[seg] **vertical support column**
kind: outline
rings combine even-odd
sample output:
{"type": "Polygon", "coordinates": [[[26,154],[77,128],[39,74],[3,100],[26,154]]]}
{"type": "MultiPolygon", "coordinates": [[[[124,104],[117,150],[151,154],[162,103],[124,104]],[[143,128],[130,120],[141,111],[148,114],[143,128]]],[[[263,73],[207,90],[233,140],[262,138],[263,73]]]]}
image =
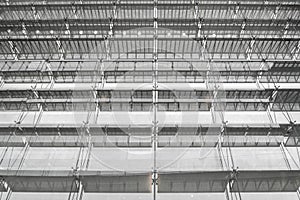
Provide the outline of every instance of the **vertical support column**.
{"type": "Polygon", "coordinates": [[[154,4],[153,29],[153,59],[152,63],[153,65],[152,67],[153,75],[152,79],[153,83],[153,95],[152,93],[153,99],[153,108],[152,106],[153,112],[153,123],[152,138],[153,158],[153,170],[152,174],[153,196],[153,200],[156,200],[157,190],[157,182],[158,178],[157,165],[157,156],[158,140],[157,136],[158,132],[158,123],[157,119],[158,101],[158,92],[157,87],[158,89],[157,80],[158,60],[158,53],[157,55],[158,47],[158,40],[157,42],[158,34],[157,13],[157,0],[154,0],[154,4]]]}
{"type": "Polygon", "coordinates": [[[23,140],[25,146],[23,148],[21,153],[19,154],[23,154],[21,156],[21,161],[19,162],[18,169],[19,170],[21,169],[23,165],[27,155],[28,151],[30,147],[29,143],[26,138],[24,139],[23,140]]]}
{"type": "Polygon", "coordinates": [[[264,70],[268,69],[266,70],[269,70],[270,69],[267,64],[265,59],[262,59],[260,66],[260,68],[256,78],[256,83],[259,87],[260,81],[262,78],[264,70]]]}
{"type": "MultiPolygon", "coordinates": [[[[298,131],[297,131],[295,126],[297,121],[292,121],[291,118],[289,124],[290,122],[290,124],[287,129],[287,131],[288,137],[285,139],[284,144],[289,144],[287,143],[291,140],[293,140],[294,144],[297,145],[298,145],[298,144],[300,140],[300,139],[297,140],[298,137],[299,139],[299,135],[298,131]]],[[[300,158],[299,155],[298,157],[300,158]]],[[[300,159],[299,160],[300,162],[300,159]]]]}
{"type": "MultiPolygon", "coordinates": [[[[230,162],[232,160],[228,160],[228,154],[226,159],[226,157],[225,157],[222,147],[223,141],[224,143],[224,139],[226,124],[228,122],[222,122],[222,124],[220,128],[220,133],[217,146],[220,160],[221,168],[222,166],[223,170],[230,170],[230,168],[233,164],[234,163],[230,162]]],[[[230,154],[229,156],[231,156],[230,154]]]]}
{"type": "Polygon", "coordinates": [[[284,143],[285,142],[281,142],[280,144],[280,148],[282,152],[284,160],[285,160],[286,165],[289,170],[291,170],[291,165],[290,165],[286,151],[286,149],[284,143]]]}
{"type": "MultiPolygon", "coordinates": [[[[38,103],[38,111],[36,111],[37,115],[35,115],[33,120],[34,128],[37,126],[41,119],[42,118],[43,110],[44,103],[38,103]]],[[[31,91],[33,92],[34,96],[36,99],[41,99],[41,100],[44,98],[40,97],[39,93],[36,88],[37,88],[37,81],[36,84],[34,87],[31,87],[31,91]]]]}
{"type": "MultiPolygon", "coordinates": [[[[224,170],[228,170],[230,169],[230,165],[229,161],[225,158],[224,153],[222,148],[223,138],[224,140],[225,128],[225,124],[223,123],[220,129],[220,133],[217,146],[220,162],[221,166],[223,169],[224,170]]],[[[226,197],[227,200],[230,200],[230,190],[229,183],[228,183],[225,189],[225,193],[226,197]]]]}
{"type": "Polygon", "coordinates": [[[16,45],[15,45],[13,41],[11,41],[9,35],[8,37],[8,44],[9,42],[11,52],[14,58],[14,60],[18,60],[19,58],[20,52],[16,45]]]}
{"type": "Polygon", "coordinates": [[[206,74],[206,82],[205,80],[206,88],[211,92],[210,97],[214,100],[211,102],[210,111],[211,115],[213,124],[221,124],[224,120],[224,115],[223,111],[222,102],[218,101],[219,98],[222,98],[222,94],[221,87],[219,80],[219,76],[217,72],[213,67],[211,63],[212,61],[213,60],[209,59],[208,64],[208,68],[206,74]]]}
{"type": "Polygon", "coordinates": [[[246,50],[246,58],[249,62],[251,59],[254,48],[255,43],[256,41],[256,39],[253,35],[251,39],[251,40],[248,45],[248,48],[246,50]]]}
{"type": "Polygon", "coordinates": [[[98,96],[98,92],[97,87],[94,86],[93,89],[93,96],[92,101],[94,101],[95,105],[95,110],[94,119],[93,123],[96,124],[97,124],[98,118],[100,111],[100,107],[99,103],[100,104],[98,96]]]}
{"type": "Polygon", "coordinates": [[[65,58],[65,51],[62,45],[61,41],[59,37],[56,37],[56,42],[59,56],[60,60],[64,60],[65,58]]]}
{"type": "Polygon", "coordinates": [[[95,66],[94,75],[93,80],[95,84],[94,83],[93,90],[93,97],[95,100],[95,104],[96,104],[95,108],[94,123],[97,124],[99,114],[101,110],[100,109],[100,104],[98,96],[98,92],[99,86],[100,84],[100,89],[102,89],[103,88],[105,83],[104,70],[104,63],[102,58],[101,60],[97,61],[96,65],[95,66]],[[99,75],[101,80],[98,80],[99,75]],[[101,83],[98,82],[102,81],[101,82],[101,83]]]}
{"type": "Polygon", "coordinates": [[[291,53],[291,57],[293,61],[295,61],[299,58],[300,48],[300,41],[298,41],[297,45],[292,49],[291,53]]]}
{"type": "Polygon", "coordinates": [[[201,38],[200,43],[201,49],[199,53],[199,58],[203,60],[205,59],[205,54],[207,42],[207,37],[204,35],[202,35],[202,28],[204,20],[200,15],[199,13],[200,3],[198,0],[193,0],[191,1],[193,9],[193,13],[195,21],[197,21],[197,29],[195,37],[199,39],[200,38],[201,38]]]}
{"type": "Polygon", "coordinates": [[[105,37],[105,41],[106,55],[106,59],[109,60],[111,59],[111,44],[110,42],[112,38],[113,40],[114,32],[114,23],[118,16],[118,8],[117,6],[120,2],[120,0],[115,0],[113,3],[112,7],[112,11],[109,20],[109,30],[106,36],[105,37]]]}
{"type": "Polygon", "coordinates": [[[191,2],[193,6],[194,14],[194,18],[196,22],[197,20],[197,26],[198,26],[196,34],[196,37],[199,38],[201,37],[202,26],[204,19],[200,17],[199,12],[199,2],[194,0],[191,1],[191,2]]]}
{"type": "Polygon", "coordinates": [[[300,200],[300,186],[297,190],[297,196],[299,200],[300,200]]]}
{"type": "Polygon", "coordinates": [[[74,2],[72,4],[72,9],[73,15],[75,19],[78,19],[78,9],[74,2]]]}
{"type": "Polygon", "coordinates": [[[273,20],[277,19],[278,13],[281,8],[281,3],[278,3],[274,11],[271,16],[271,17],[273,20]]]}
{"type": "Polygon", "coordinates": [[[71,36],[70,25],[67,18],[65,18],[64,22],[65,20],[65,34],[69,36],[70,38],[71,36]]]}
{"type": "Polygon", "coordinates": [[[4,200],[9,200],[12,194],[12,191],[8,184],[5,180],[6,179],[1,179],[0,181],[0,185],[2,185],[6,190],[5,192],[1,192],[1,198],[2,200],[2,196],[4,200]]]}
{"type": "Polygon", "coordinates": [[[74,179],[71,185],[70,191],[68,196],[68,200],[81,200],[83,196],[83,187],[82,183],[80,179],[80,175],[78,169],[76,168],[74,169],[73,170],[73,175],[74,179]]]}
{"type": "Polygon", "coordinates": [[[239,37],[240,37],[244,34],[246,25],[247,25],[247,19],[244,19],[242,25],[241,24],[241,29],[239,33],[239,37]]]}
{"type": "Polygon", "coordinates": [[[5,83],[4,76],[3,72],[0,72],[0,89],[5,83]]]}
{"type": "Polygon", "coordinates": [[[227,200],[242,200],[241,194],[240,194],[239,190],[238,179],[238,175],[239,173],[238,168],[235,168],[233,167],[231,172],[230,175],[228,182],[228,183],[225,190],[226,190],[226,196],[227,200]],[[238,190],[238,192],[231,192],[231,189],[234,187],[235,183],[238,190]]]}
{"type": "Polygon", "coordinates": [[[105,78],[105,69],[103,59],[102,59],[98,62],[100,62],[100,67],[101,81],[101,89],[104,88],[105,82],[106,81],[105,78]]]}
{"type": "Polygon", "coordinates": [[[48,59],[44,61],[46,68],[47,73],[48,71],[48,76],[50,80],[50,89],[52,89],[55,82],[53,72],[51,66],[51,65],[48,59]]]}
{"type": "Polygon", "coordinates": [[[35,20],[39,20],[41,18],[34,4],[32,4],[31,8],[32,14],[35,20]]]}
{"type": "Polygon", "coordinates": [[[83,124],[80,130],[79,140],[80,144],[80,148],[78,154],[77,161],[75,167],[71,169],[73,169],[73,177],[74,179],[72,183],[70,192],[68,198],[68,200],[82,200],[84,194],[84,190],[80,175],[80,171],[83,170],[87,170],[88,168],[91,155],[91,153],[93,146],[91,137],[89,129],[89,114],[87,120],[87,121],[82,123],[83,124]],[[86,148],[86,153],[85,151],[86,148]]]}
{"type": "MultiPolygon", "coordinates": [[[[226,136],[227,130],[226,132],[227,126],[227,120],[226,122],[222,121],[222,125],[221,126],[219,140],[217,146],[221,165],[224,171],[225,170],[231,170],[230,176],[227,183],[225,190],[225,195],[227,200],[231,200],[235,199],[237,200],[241,200],[241,195],[239,191],[237,192],[232,192],[231,190],[235,183],[236,184],[238,184],[238,174],[238,167],[235,167],[230,145],[230,140],[226,141],[228,142],[228,146],[226,150],[226,157],[224,154],[222,147],[223,140],[226,136]]],[[[240,187],[237,185],[237,189],[238,188],[240,187]]]]}
{"type": "Polygon", "coordinates": [[[275,113],[273,117],[272,114],[271,110],[274,104],[274,100],[277,98],[278,92],[279,87],[275,85],[274,86],[275,87],[274,89],[270,95],[268,99],[269,99],[268,105],[267,108],[267,113],[271,123],[275,123],[276,121],[275,113]]]}

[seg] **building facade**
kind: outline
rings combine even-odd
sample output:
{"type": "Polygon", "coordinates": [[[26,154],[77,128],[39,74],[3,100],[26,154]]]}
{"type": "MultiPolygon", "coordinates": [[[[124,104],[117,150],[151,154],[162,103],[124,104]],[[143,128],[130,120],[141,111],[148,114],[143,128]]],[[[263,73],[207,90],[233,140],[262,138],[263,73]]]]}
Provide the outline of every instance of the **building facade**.
{"type": "Polygon", "coordinates": [[[300,2],[296,0],[248,0],[230,1],[206,0],[202,1],[190,0],[86,0],[53,0],[41,1],[5,0],[0,3],[0,181],[1,199],[24,200],[46,200],[143,199],[166,200],[207,199],[247,200],[254,199],[300,199],[300,72],[299,68],[300,38],[300,2]]]}

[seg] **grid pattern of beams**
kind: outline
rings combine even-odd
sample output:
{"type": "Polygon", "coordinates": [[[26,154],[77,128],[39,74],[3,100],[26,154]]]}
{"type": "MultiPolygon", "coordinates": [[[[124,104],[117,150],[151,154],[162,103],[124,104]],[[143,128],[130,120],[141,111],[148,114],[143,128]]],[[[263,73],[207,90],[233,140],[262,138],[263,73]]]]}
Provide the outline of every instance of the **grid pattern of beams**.
{"type": "Polygon", "coordinates": [[[288,192],[300,194],[300,69],[300,1],[255,0],[251,1],[146,0],[136,1],[127,0],[83,1],[35,1],[7,0],[0,3],[0,191],[9,199],[12,193],[39,193],[43,192],[68,193],[68,200],[85,199],[85,193],[153,193],[154,200],[162,193],[224,193],[224,199],[241,199],[241,193],[253,193],[288,192]]]}

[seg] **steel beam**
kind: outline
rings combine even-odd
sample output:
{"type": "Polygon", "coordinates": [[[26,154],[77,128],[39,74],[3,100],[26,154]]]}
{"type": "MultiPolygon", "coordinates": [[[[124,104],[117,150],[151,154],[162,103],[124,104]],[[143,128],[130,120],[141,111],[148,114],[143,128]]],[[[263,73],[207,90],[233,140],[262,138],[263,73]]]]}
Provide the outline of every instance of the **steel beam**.
{"type": "MultiPolygon", "coordinates": [[[[222,83],[222,90],[226,91],[229,90],[235,90],[252,91],[250,90],[260,91],[273,90],[277,85],[280,89],[285,90],[292,89],[290,90],[300,89],[300,83],[277,83],[274,87],[274,83],[270,82],[271,83],[262,83],[258,85],[255,83],[222,83]]],[[[117,90],[121,91],[124,90],[128,91],[135,90],[147,90],[152,91],[152,83],[105,83],[103,87],[101,87],[98,85],[96,89],[101,91],[117,90]]],[[[157,90],[166,90],[197,91],[209,91],[205,83],[158,83],[157,90]]],[[[14,91],[19,90],[17,91],[31,90],[32,87],[36,86],[36,91],[46,91],[50,89],[49,84],[47,83],[5,83],[0,89],[0,91],[5,91],[9,90],[14,91]]],[[[95,84],[91,83],[55,83],[51,89],[51,90],[56,91],[69,91],[67,90],[76,91],[91,91],[95,84]]]]}
{"type": "MultiPolygon", "coordinates": [[[[231,124],[238,124],[246,126],[249,125],[270,125],[289,124],[290,122],[286,118],[286,113],[278,112],[273,111],[269,113],[266,111],[226,111],[224,114],[226,120],[231,124]]],[[[98,113],[98,120],[95,124],[104,126],[107,125],[117,126],[140,125],[149,125],[153,124],[150,120],[152,112],[116,112],[118,111],[107,112],[103,111],[103,112],[98,113]]],[[[203,124],[209,124],[214,125],[210,111],[190,112],[157,112],[157,120],[164,124],[165,126],[169,126],[181,124],[188,126],[188,125],[203,124]]],[[[72,112],[64,111],[66,112],[52,111],[44,111],[38,124],[37,125],[47,126],[52,124],[69,126],[71,125],[82,124],[82,121],[85,121],[88,114],[88,112],[72,112]]],[[[0,118],[1,122],[1,126],[11,126],[15,124],[15,120],[17,119],[21,112],[5,111],[7,112],[1,112],[0,118]]],[[[28,125],[33,127],[37,113],[37,112],[32,111],[24,113],[24,117],[21,124],[26,126],[28,125]]],[[[299,119],[300,113],[298,112],[286,112],[294,119],[299,119]]],[[[90,114],[92,118],[96,113],[92,112],[90,114]]]]}
{"type": "MultiPolygon", "coordinates": [[[[188,172],[160,172],[158,175],[159,179],[158,186],[158,192],[165,193],[208,192],[224,192],[227,183],[230,179],[231,175],[231,171],[208,171],[204,172],[190,171],[188,172]]],[[[74,179],[73,171],[27,171],[1,170],[1,174],[13,191],[18,192],[70,192],[72,183],[74,179]]],[[[78,171],[78,175],[83,185],[84,192],[94,192],[98,193],[113,192],[121,192],[126,193],[135,192],[151,192],[150,186],[151,182],[149,173],[126,173],[91,171],[78,171]]],[[[239,183],[239,192],[296,192],[300,184],[299,170],[292,170],[248,171],[240,170],[238,172],[237,181],[231,189],[231,192],[238,192],[237,185],[239,183]]]]}

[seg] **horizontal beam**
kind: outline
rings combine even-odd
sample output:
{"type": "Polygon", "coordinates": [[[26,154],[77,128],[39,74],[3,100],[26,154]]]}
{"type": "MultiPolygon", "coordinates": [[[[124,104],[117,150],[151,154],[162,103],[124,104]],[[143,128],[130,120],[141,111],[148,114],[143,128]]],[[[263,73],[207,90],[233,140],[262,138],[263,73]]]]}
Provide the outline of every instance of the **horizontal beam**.
{"type": "MultiPolygon", "coordinates": [[[[91,10],[92,8],[96,9],[95,6],[97,6],[103,9],[112,9],[113,5],[109,1],[105,1],[100,3],[95,0],[89,0],[89,2],[78,3],[70,0],[67,4],[65,0],[63,2],[59,1],[55,2],[52,1],[45,4],[35,1],[33,5],[26,2],[13,0],[9,5],[3,3],[3,9],[18,10],[27,10],[32,8],[32,6],[36,7],[37,9],[41,8],[54,9],[65,8],[72,9],[72,6],[83,7],[88,6],[91,10]],[[18,4],[15,3],[18,2],[18,4]]],[[[168,8],[173,10],[180,9],[184,7],[191,8],[195,6],[195,5],[191,3],[181,2],[175,2],[169,3],[166,1],[161,1],[157,3],[158,9],[163,7],[164,9],[168,8]]],[[[239,1],[239,6],[242,8],[250,8],[248,9],[259,7],[266,7],[275,9],[278,6],[277,3],[273,3],[271,2],[266,5],[260,0],[255,0],[250,3],[247,1],[239,1]]],[[[213,9],[220,8],[225,9],[229,7],[234,7],[237,5],[233,3],[224,3],[226,2],[215,3],[208,1],[198,2],[199,9],[213,9]]],[[[152,4],[146,1],[141,1],[137,2],[122,2],[118,3],[118,7],[124,7],[132,9],[136,8],[151,9],[152,4]]],[[[297,0],[287,0],[280,3],[281,9],[288,8],[292,9],[300,6],[297,0]]]]}
{"type": "MultiPolygon", "coordinates": [[[[233,192],[296,192],[300,184],[299,170],[244,171],[241,170],[237,172],[229,171],[216,171],[162,172],[158,172],[158,192],[163,193],[171,193],[211,192],[224,192],[228,183],[233,183],[230,189],[233,192]]],[[[95,192],[107,192],[116,193],[121,192],[126,193],[151,192],[151,186],[152,182],[150,173],[125,173],[89,171],[46,171],[13,171],[1,170],[0,173],[10,189],[14,192],[75,192],[79,190],[72,186],[78,176],[78,182],[82,182],[84,193],[95,192]]]]}
{"type": "MultiPolygon", "coordinates": [[[[122,58],[115,60],[104,60],[106,59],[95,61],[84,60],[78,61],[74,60],[56,61],[45,60],[5,61],[0,61],[0,67],[2,73],[9,72],[20,72],[35,73],[39,72],[48,71],[46,67],[48,65],[52,72],[58,71],[68,71],[66,72],[78,71],[93,72],[101,67],[101,63],[103,66],[102,71],[124,71],[128,70],[133,71],[152,71],[147,66],[153,63],[152,62],[151,59],[123,59],[122,58]]],[[[291,68],[295,68],[298,62],[296,61],[289,62],[287,61],[278,62],[264,60],[258,61],[244,61],[236,59],[231,61],[221,60],[212,61],[204,60],[200,60],[168,59],[159,59],[159,66],[158,71],[168,71],[172,70],[177,71],[191,70],[200,71],[207,71],[210,63],[213,70],[219,70],[221,71],[229,68],[234,71],[245,68],[250,71],[265,71],[274,67],[282,68],[287,70],[291,68]],[[260,68],[262,65],[266,65],[267,67],[260,68]]]]}
{"type": "MultiPolygon", "coordinates": [[[[147,98],[114,98],[116,97],[108,98],[103,98],[97,99],[90,97],[92,98],[86,97],[88,98],[81,98],[71,97],[67,99],[62,98],[58,99],[54,99],[50,97],[48,98],[50,99],[44,99],[46,98],[41,99],[19,98],[0,98],[0,103],[21,103],[23,102],[28,104],[51,103],[92,103],[129,103],[127,102],[136,103],[152,103],[152,101],[151,97],[147,98]]],[[[174,97],[176,98],[164,99],[158,99],[158,103],[209,103],[213,102],[218,103],[270,103],[269,99],[261,99],[257,98],[253,99],[240,99],[236,98],[234,99],[226,98],[212,99],[208,97],[204,99],[196,98],[196,96],[189,99],[174,97]]]]}
{"type": "Polygon", "coordinates": [[[159,187],[158,191],[166,193],[177,192],[224,192],[226,187],[229,182],[234,182],[233,186],[229,191],[236,192],[296,192],[300,184],[300,180],[299,171],[239,171],[236,180],[234,180],[231,178],[236,175],[232,172],[220,171],[218,172],[202,172],[186,173],[182,172],[176,173],[165,173],[159,174],[159,187]]]}
{"type": "MultiPolygon", "coordinates": [[[[151,126],[152,124],[151,118],[152,114],[151,112],[104,112],[106,111],[98,112],[74,112],[44,111],[39,117],[39,112],[30,111],[28,112],[16,111],[17,112],[9,111],[2,111],[0,114],[0,126],[16,126],[16,121],[21,116],[23,116],[20,124],[25,126],[34,127],[35,125],[48,126],[53,126],[67,125],[65,126],[83,125],[83,122],[89,122],[90,124],[94,124],[104,126],[108,125],[113,126],[130,126],[134,125],[143,126],[151,126]]],[[[191,112],[157,112],[157,122],[163,126],[183,125],[188,126],[198,124],[198,126],[208,124],[213,125],[222,123],[222,115],[224,116],[224,120],[231,124],[235,125],[237,124],[246,126],[249,125],[270,125],[268,126],[285,124],[289,125],[290,121],[286,117],[287,114],[298,123],[300,122],[296,120],[300,118],[300,112],[264,111],[220,111],[210,112],[212,111],[195,112],[189,111],[191,112]]]]}
{"type": "MultiPolygon", "coordinates": [[[[186,63],[190,63],[188,62],[197,63],[216,63],[221,64],[225,62],[231,62],[235,64],[240,63],[249,63],[254,64],[252,63],[272,62],[280,64],[294,65],[299,64],[300,60],[293,60],[288,58],[284,59],[271,59],[273,58],[259,59],[255,58],[248,60],[250,59],[238,58],[240,59],[228,58],[216,58],[212,59],[205,58],[201,59],[197,58],[158,58],[158,62],[161,63],[165,62],[186,63]]],[[[152,63],[153,59],[149,58],[124,58],[120,57],[120,58],[113,60],[103,59],[89,58],[77,59],[79,58],[70,59],[66,59],[62,60],[58,59],[20,59],[16,60],[12,59],[0,59],[0,62],[3,63],[7,62],[10,63],[30,62],[34,63],[39,62],[44,62],[46,61],[52,63],[72,63],[76,62],[85,63],[95,63],[99,62],[108,63],[116,62],[120,63],[122,62],[126,63],[131,62],[139,62],[143,63],[147,62],[152,63]]]]}
{"type": "MultiPolygon", "coordinates": [[[[123,136],[118,135],[100,136],[93,135],[84,137],[71,135],[67,136],[58,135],[59,131],[55,136],[32,136],[17,135],[11,136],[0,136],[0,147],[23,147],[27,144],[31,147],[88,147],[89,144],[94,147],[129,148],[151,148],[151,133],[139,133],[142,135],[134,135],[128,132],[127,136],[125,132],[123,136]]],[[[157,138],[158,144],[158,148],[170,148],[174,147],[179,148],[190,148],[213,147],[219,146],[219,144],[225,147],[278,147],[288,139],[282,135],[273,135],[271,130],[268,135],[245,135],[245,133],[240,135],[226,135],[223,137],[221,142],[219,142],[220,136],[220,132],[215,132],[213,133],[209,131],[208,135],[174,135],[176,134],[169,136],[158,135],[157,138]]],[[[289,147],[293,146],[297,146],[297,141],[300,142],[298,138],[291,137],[290,142],[285,145],[289,147]],[[294,138],[296,142],[293,142],[294,138]]],[[[80,134],[80,129],[73,134],[80,134]]]]}
{"type": "MultiPolygon", "coordinates": [[[[40,21],[32,20],[0,20],[4,26],[0,26],[0,32],[5,32],[9,29],[14,32],[21,32],[25,23],[26,29],[29,33],[38,30],[42,33],[42,32],[51,30],[61,32],[65,26],[66,22],[63,18],[59,20],[54,19],[48,20],[38,20],[40,21]]],[[[247,27],[243,32],[253,31],[257,31],[256,36],[260,36],[259,32],[268,31],[273,31],[282,32],[288,20],[274,19],[266,19],[268,20],[260,19],[247,19],[247,27]]],[[[109,31],[109,26],[110,24],[108,19],[69,19],[67,22],[69,25],[70,32],[78,32],[78,30],[90,31],[102,29],[101,31],[109,31]]],[[[234,31],[241,32],[241,26],[245,20],[243,19],[236,19],[234,24],[232,23],[232,19],[209,19],[205,18],[202,22],[201,31],[205,32],[206,31],[218,30],[227,31],[234,31]]],[[[197,25],[198,19],[165,19],[157,19],[158,25],[161,29],[165,28],[169,30],[176,30],[193,31],[197,32],[198,28],[197,25]]],[[[151,27],[151,18],[144,18],[140,19],[132,18],[124,19],[117,19],[117,21],[114,25],[114,32],[126,30],[130,33],[132,29],[138,29],[142,27],[151,27]]],[[[300,30],[297,26],[299,24],[298,20],[289,20],[290,27],[289,32],[296,32],[300,30]]],[[[275,33],[273,37],[278,37],[275,33]]]]}
{"type": "Polygon", "coordinates": [[[49,172],[41,171],[17,171],[3,170],[0,172],[2,179],[4,179],[10,189],[14,192],[74,192],[78,191],[78,187],[75,185],[79,182],[83,183],[84,192],[119,193],[139,193],[137,192],[146,193],[151,192],[151,187],[149,186],[151,178],[150,173],[135,173],[105,172],[75,171],[47,171],[49,172]]]}
{"type": "MultiPolygon", "coordinates": [[[[56,83],[52,85],[49,83],[5,83],[0,87],[0,91],[5,91],[9,90],[13,91],[17,90],[21,91],[28,90],[32,90],[33,87],[37,91],[47,91],[51,89],[51,91],[60,91],[58,90],[66,91],[70,90],[75,91],[112,90],[124,90],[128,91],[137,90],[153,90],[152,83],[105,83],[104,85],[92,83],[56,83]]],[[[259,91],[272,90],[276,89],[278,86],[281,90],[296,89],[300,89],[300,83],[258,83],[223,83],[213,82],[209,83],[158,83],[158,87],[157,90],[166,90],[177,91],[175,90],[184,91],[194,91],[198,90],[202,91],[207,91],[212,90],[214,85],[219,85],[219,91],[234,90],[243,90],[248,91],[255,90],[259,91]]]]}
{"type": "MultiPolygon", "coordinates": [[[[242,37],[229,35],[221,36],[215,35],[203,38],[199,38],[192,35],[193,36],[178,37],[158,36],[157,41],[160,42],[174,42],[178,41],[187,42],[200,42],[204,40],[208,42],[224,42],[233,41],[239,43],[246,42],[247,44],[253,40],[253,35],[241,36],[242,37]]],[[[4,43],[13,42],[24,42],[28,45],[33,42],[53,41],[51,42],[55,43],[58,39],[48,34],[43,35],[39,36],[38,35],[26,36],[19,35],[7,37],[8,36],[0,36],[0,41],[5,45],[10,45],[4,43]]],[[[61,42],[87,42],[91,41],[96,42],[104,42],[106,39],[106,37],[100,36],[94,34],[82,36],[76,34],[70,37],[67,33],[58,37],[61,42]]],[[[264,36],[255,38],[255,42],[274,42],[279,43],[298,42],[299,38],[297,35],[292,37],[271,37],[273,36],[268,37],[264,35],[264,36]]],[[[152,42],[152,39],[149,37],[145,37],[136,35],[135,37],[124,36],[120,37],[114,37],[111,43],[138,41],[147,41],[152,42]]],[[[201,45],[197,43],[199,51],[201,45]]],[[[151,32],[151,29],[147,30],[151,32]]],[[[133,50],[137,50],[134,47],[133,50]]]]}

